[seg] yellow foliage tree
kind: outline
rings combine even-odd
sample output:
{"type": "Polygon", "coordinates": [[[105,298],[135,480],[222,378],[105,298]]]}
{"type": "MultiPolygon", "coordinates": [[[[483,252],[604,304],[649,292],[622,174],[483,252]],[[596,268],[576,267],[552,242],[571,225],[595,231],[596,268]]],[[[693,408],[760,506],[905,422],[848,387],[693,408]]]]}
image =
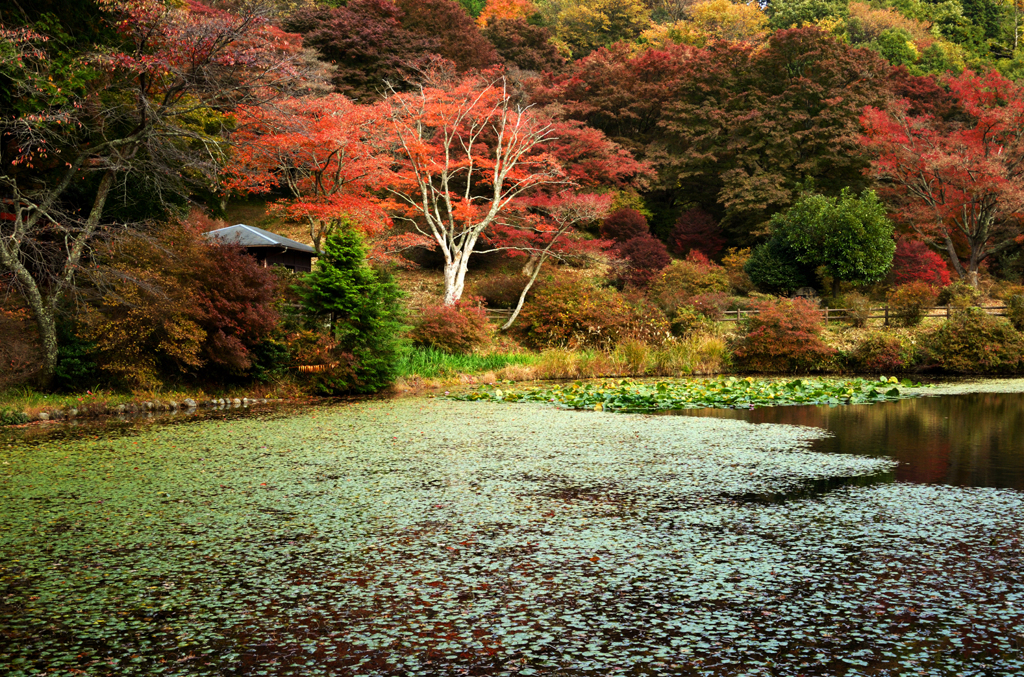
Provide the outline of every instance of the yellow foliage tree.
{"type": "Polygon", "coordinates": [[[557,38],[568,45],[575,57],[583,56],[598,48],[618,42],[635,40],[650,23],[650,11],[642,0],[574,0],[565,4],[559,13],[555,24],[557,38]]]}
{"type": "Polygon", "coordinates": [[[655,26],[643,33],[644,40],[648,45],[661,46],[670,41],[679,44],[684,44],[702,47],[716,40],[760,42],[766,39],[768,19],[757,3],[740,3],[729,0],[703,0],[691,6],[688,19],[679,21],[669,25],[655,26]]]}

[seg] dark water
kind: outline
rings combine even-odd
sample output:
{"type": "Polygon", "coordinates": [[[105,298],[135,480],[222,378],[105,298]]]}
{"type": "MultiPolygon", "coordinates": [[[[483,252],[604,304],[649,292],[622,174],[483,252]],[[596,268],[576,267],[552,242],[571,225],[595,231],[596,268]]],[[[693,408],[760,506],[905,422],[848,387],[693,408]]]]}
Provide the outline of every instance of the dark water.
{"type": "Polygon", "coordinates": [[[685,415],[736,419],[759,423],[777,423],[826,428],[834,436],[814,442],[814,449],[824,452],[893,457],[901,463],[895,472],[897,481],[928,484],[1024,489],[1024,394],[983,393],[902,400],[878,404],[845,406],[796,406],[741,410],[711,409],[675,412],[685,415]]]}

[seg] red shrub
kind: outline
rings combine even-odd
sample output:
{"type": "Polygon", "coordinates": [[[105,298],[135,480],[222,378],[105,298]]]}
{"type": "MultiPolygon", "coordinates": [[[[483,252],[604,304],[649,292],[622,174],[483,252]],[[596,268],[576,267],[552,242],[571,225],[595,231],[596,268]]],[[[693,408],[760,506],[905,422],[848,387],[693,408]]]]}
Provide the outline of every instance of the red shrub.
{"type": "Polygon", "coordinates": [[[734,355],[738,363],[748,370],[762,372],[787,372],[820,370],[838,352],[821,341],[822,319],[821,314],[816,305],[803,299],[798,298],[756,303],[752,307],[757,313],[750,316],[744,321],[745,334],[738,342],[734,350],[734,355]]]}
{"type": "Polygon", "coordinates": [[[630,324],[636,319],[633,311],[621,294],[610,288],[599,287],[588,280],[576,276],[549,281],[524,308],[515,329],[523,343],[532,348],[561,347],[577,348],[596,347],[611,347],[630,334],[630,324]]]}
{"type": "Polygon", "coordinates": [[[467,354],[490,342],[490,328],[483,308],[473,297],[464,297],[461,302],[452,306],[444,305],[424,307],[420,312],[409,335],[416,345],[435,348],[453,354],[467,354]]]}
{"type": "Polygon", "coordinates": [[[197,260],[191,271],[190,279],[197,316],[197,323],[207,332],[202,354],[212,363],[240,371],[248,369],[252,364],[251,349],[270,334],[277,324],[278,316],[273,304],[278,297],[278,278],[272,269],[261,267],[255,259],[239,247],[212,244],[205,247],[204,255],[197,260]]]}
{"type": "Polygon", "coordinates": [[[717,257],[721,252],[726,242],[713,218],[707,213],[699,209],[692,209],[683,212],[677,220],[669,240],[674,252],[681,255],[686,255],[693,251],[698,251],[711,258],[717,257]]]}
{"type": "Polygon", "coordinates": [[[898,285],[913,282],[922,282],[941,287],[945,286],[950,284],[950,274],[944,259],[920,241],[902,238],[898,240],[893,259],[891,276],[894,283],[898,285]]]}
{"type": "Polygon", "coordinates": [[[646,217],[635,209],[623,208],[612,212],[601,224],[601,234],[603,238],[613,240],[619,243],[625,243],[635,238],[646,236],[650,232],[646,217]]]}
{"type": "Polygon", "coordinates": [[[667,249],[661,241],[648,235],[634,238],[629,240],[619,248],[619,255],[627,261],[627,267],[623,275],[623,279],[626,284],[640,288],[646,288],[672,260],[667,249]]]}

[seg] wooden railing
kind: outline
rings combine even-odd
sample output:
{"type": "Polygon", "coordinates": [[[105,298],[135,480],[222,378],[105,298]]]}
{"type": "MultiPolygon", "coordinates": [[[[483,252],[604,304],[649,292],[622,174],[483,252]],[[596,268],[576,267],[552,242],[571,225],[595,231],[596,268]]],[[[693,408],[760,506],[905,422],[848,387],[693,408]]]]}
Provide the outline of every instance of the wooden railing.
{"type": "MultiPolygon", "coordinates": [[[[882,319],[885,324],[889,323],[890,317],[896,317],[897,313],[887,306],[868,308],[867,320],[882,319]]],[[[949,306],[935,306],[922,309],[921,317],[926,318],[930,317],[949,318],[953,312],[953,308],[949,306]]],[[[846,319],[850,310],[843,308],[826,308],[817,309],[824,317],[826,321],[846,319]]],[[[739,321],[748,316],[758,314],[753,310],[731,310],[724,312],[721,321],[732,322],[739,321]]],[[[979,307],[985,312],[991,315],[1004,316],[1006,309],[1005,305],[979,307]]]]}

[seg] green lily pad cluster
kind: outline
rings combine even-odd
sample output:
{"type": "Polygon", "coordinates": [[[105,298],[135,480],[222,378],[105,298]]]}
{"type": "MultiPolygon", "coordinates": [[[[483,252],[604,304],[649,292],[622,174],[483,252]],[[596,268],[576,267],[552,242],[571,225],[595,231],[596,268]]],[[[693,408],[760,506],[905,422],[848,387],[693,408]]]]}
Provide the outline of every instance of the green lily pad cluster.
{"type": "Polygon", "coordinates": [[[9,675],[380,677],[682,675],[748,676],[1007,675],[1024,673],[1024,582],[1020,566],[1024,501],[1018,491],[892,484],[893,461],[810,451],[822,430],[706,418],[628,415],[604,416],[539,407],[406,399],[312,409],[300,416],[189,423],[28,443],[9,432],[0,439],[0,674],[9,675]],[[841,477],[860,478],[864,485],[806,493],[807,484],[841,477]],[[803,498],[765,505],[746,497],[792,491],[803,498]]]}
{"type": "Polygon", "coordinates": [[[468,401],[542,402],[553,403],[566,408],[630,412],[643,412],[700,408],[752,408],[772,406],[823,404],[831,405],[872,403],[909,397],[897,386],[920,387],[907,380],[900,382],[894,377],[881,377],[876,381],[863,379],[835,380],[798,379],[787,381],[729,377],[713,379],[700,379],[647,383],[628,380],[596,382],[577,382],[570,385],[516,390],[488,385],[469,393],[449,395],[452,399],[468,401]]]}

